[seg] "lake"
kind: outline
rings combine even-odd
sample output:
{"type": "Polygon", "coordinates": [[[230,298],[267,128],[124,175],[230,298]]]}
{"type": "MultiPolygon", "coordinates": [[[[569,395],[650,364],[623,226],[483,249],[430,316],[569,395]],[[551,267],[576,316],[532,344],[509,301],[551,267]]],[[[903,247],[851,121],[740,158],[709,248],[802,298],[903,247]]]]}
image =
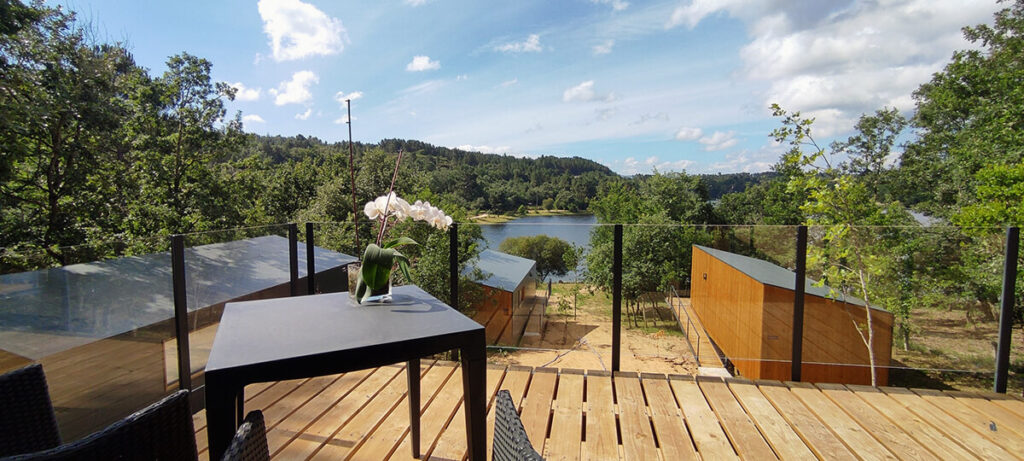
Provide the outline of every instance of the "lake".
{"type": "MultiPolygon", "coordinates": [[[[502,224],[480,224],[482,233],[488,248],[495,250],[499,248],[501,242],[510,237],[530,236],[543,234],[561,239],[578,246],[589,248],[590,233],[597,223],[596,217],[592,215],[556,215],[554,216],[526,216],[502,224]]],[[[553,281],[572,280],[575,274],[570,273],[562,277],[552,277],[553,281]]]]}

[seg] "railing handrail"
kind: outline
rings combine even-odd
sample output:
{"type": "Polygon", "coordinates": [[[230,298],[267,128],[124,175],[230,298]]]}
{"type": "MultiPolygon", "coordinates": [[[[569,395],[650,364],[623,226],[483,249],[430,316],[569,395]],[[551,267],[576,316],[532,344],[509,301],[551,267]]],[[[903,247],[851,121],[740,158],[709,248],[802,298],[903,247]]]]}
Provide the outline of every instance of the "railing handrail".
{"type": "MultiPolygon", "coordinates": [[[[701,366],[700,356],[699,356],[701,336],[698,329],[694,325],[687,311],[680,309],[686,316],[687,325],[684,334],[687,340],[687,343],[698,366],[701,366]],[[689,332],[692,326],[693,330],[697,337],[697,346],[695,350],[690,339],[689,332]]],[[[671,291],[669,299],[670,308],[676,317],[680,327],[682,329],[681,319],[674,306],[675,299],[679,297],[676,289],[673,285],[669,285],[671,291]]]]}

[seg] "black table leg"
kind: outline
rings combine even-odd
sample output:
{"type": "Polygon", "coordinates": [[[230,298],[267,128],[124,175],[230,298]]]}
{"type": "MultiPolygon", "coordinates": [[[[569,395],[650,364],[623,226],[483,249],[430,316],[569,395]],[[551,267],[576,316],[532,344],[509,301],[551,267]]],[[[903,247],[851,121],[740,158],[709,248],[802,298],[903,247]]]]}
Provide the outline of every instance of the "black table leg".
{"type": "Polygon", "coordinates": [[[210,458],[215,460],[220,459],[226,450],[237,427],[236,414],[242,410],[239,401],[241,397],[241,392],[233,392],[231,387],[218,383],[207,373],[205,393],[206,397],[206,411],[208,443],[210,458]]]}
{"type": "Polygon", "coordinates": [[[412,444],[412,456],[419,459],[420,453],[420,360],[417,358],[407,362],[408,400],[410,415],[411,436],[412,444]]]}
{"type": "Polygon", "coordinates": [[[485,352],[486,348],[484,336],[481,331],[478,338],[473,338],[471,346],[461,348],[460,353],[462,365],[467,437],[467,444],[469,460],[486,460],[486,454],[486,356],[485,352]]]}

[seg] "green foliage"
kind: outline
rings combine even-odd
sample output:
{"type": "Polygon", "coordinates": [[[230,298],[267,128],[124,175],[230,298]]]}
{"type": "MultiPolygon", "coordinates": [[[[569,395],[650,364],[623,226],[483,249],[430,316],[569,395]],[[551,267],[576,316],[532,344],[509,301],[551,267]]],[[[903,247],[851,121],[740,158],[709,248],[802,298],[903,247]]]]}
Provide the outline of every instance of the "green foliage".
{"type": "Polygon", "coordinates": [[[1013,165],[1024,160],[1024,94],[1021,83],[1024,79],[1024,0],[1018,0],[996,13],[993,25],[981,25],[963,28],[965,38],[980,47],[954,53],[952,60],[914,93],[918,108],[913,122],[919,129],[919,140],[909,146],[902,160],[902,179],[905,189],[913,192],[910,198],[918,207],[944,217],[952,216],[958,208],[976,202],[975,191],[978,184],[977,172],[989,164],[1013,165]]]}
{"type": "MultiPolygon", "coordinates": [[[[680,284],[690,275],[692,244],[710,244],[711,234],[693,225],[710,221],[711,210],[706,200],[707,195],[699,178],[681,173],[656,174],[632,181],[611,182],[603,188],[598,198],[591,202],[591,209],[601,223],[625,223],[623,234],[623,296],[628,300],[634,300],[644,293],[668,289],[669,285],[680,284]]],[[[609,226],[597,226],[592,232],[589,252],[586,256],[586,278],[589,283],[606,290],[612,287],[613,228],[609,226]]]]}
{"type": "Polygon", "coordinates": [[[1013,165],[992,164],[984,167],[975,174],[976,185],[976,201],[964,207],[954,215],[953,222],[961,226],[969,228],[973,227],[1018,226],[1024,225],[1024,162],[1013,165]]]}
{"type": "Polygon", "coordinates": [[[545,279],[551,275],[563,276],[576,267],[579,259],[579,251],[569,243],[559,238],[542,234],[533,236],[511,237],[501,242],[499,246],[499,251],[536,261],[536,269],[541,280],[545,279]]]}

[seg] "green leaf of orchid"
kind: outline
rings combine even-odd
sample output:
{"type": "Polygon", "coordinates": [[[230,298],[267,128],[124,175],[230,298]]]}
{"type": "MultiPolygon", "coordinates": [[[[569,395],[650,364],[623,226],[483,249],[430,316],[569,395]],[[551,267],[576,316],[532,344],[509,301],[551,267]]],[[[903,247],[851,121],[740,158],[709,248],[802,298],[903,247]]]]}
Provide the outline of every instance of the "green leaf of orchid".
{"type": "Polygon", "coordinates": [[[419,245],[416,241],[408,237],[400,237],[387,242],[384,244],[384,248],[387,249],[393,248],[404,245],[419,245]]]}

